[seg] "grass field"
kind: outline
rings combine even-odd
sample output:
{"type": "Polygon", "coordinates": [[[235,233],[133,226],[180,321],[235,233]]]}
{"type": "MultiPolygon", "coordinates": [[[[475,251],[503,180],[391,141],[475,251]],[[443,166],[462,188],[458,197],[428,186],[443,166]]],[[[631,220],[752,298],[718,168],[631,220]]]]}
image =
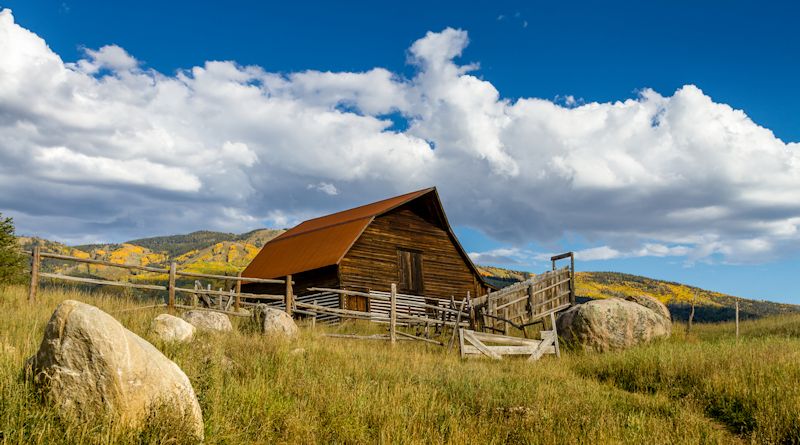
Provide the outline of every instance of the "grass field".
{"type": "MultiPolygon", "coordinates": [[[[201,335],[189,345],[161,345],[148,335],[147,328],[157,309],[116,314],[123,325],[152,342],[185,371],[193,383],[204,413],[206,443],[545,443],[800,443],[800,315],[743,322],[741,340],[735,340],[731,324],[695,325],[690,336],[680,324],[671,339],[620,353],[594,354],[566,352],[561,360],[548,357],[534,364],[521,360],[459,360],[458,354],[433,345],[405,342],[392,346],[384,342],[325,338],[323,332],[369,332],[380,328],[372,325],[303,328],[301,338],[292,344],[271,341],[258,335],[242,319],[235,334],[201,335]],[[305,349],[303,355],[290,352],[297,347],[305,349]]],[[[142,432],[127,431],[101,422],[78,424],[59,419],[53,411],[42,405],[22,375],[23,361],[37,350],[47,320],[59,302],[67,298],[85,301],[112,313],[133,304],[123,299],[52,289],[41,292],[39,304],[30,307],[24,287],[0,288],[0,427],[2,444],[175,443],[166,429],[156,426],[142,432]]]]}

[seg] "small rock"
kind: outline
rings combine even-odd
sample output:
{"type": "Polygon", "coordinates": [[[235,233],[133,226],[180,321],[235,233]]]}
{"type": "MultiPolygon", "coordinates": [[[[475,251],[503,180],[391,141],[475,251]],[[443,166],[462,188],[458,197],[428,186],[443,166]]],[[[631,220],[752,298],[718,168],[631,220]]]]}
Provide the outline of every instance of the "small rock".
{"type": "Polygon", "coordinates": [[[180,318],[165,313],[157,316],[151,323],[151,331],[160,339],[165,342],[176,342],[183,343],[191,341],[196,330],[195,326],[180,318]]]}
{"type": "Polygon", "coordinates": [[[257,319],[261,328],[261,332],[266,335],[291,339],[296,338],[298,331],[298,327],[292,318],[285,312],[278,309],[272,308],[265,305],[261,305],[257,307],[257,319]]]}
{"type": "Polygon", "coordinates": [[[201,441],[203,437],[203,420],[201,410],[190,381],[182,370],[148,342],[126,329],[110,315],[90,305],[67,299],[58,306],[48,323],[38,352],[25,365],[30,368],[34,383],[43,391],[46,401],[52,403],[63,416],[88,421],[109,417],[132,427],[141,427],[155,419],[162,427],[164,422],[174,422],[167,425],[177,435],[187,435],[201,441]],[[170,416],[152,417],[152,409],[163,407],[170,416]]]}
{"type": "Polygon", "coordinates": [[[304,348],[296,348],[292,350],[291,350],[289,354],[294,356],[295,355],[305,355],[306,351],[304,348]]]}
{"type": "Polygon", "coordinates": [[[181,318],[182,318],[200,330],[205,331],[228,332],[232,331],[233,329],[231,322],[227,315],[222,313],[202,310],[191,310],[182,314],[181,318]]]}

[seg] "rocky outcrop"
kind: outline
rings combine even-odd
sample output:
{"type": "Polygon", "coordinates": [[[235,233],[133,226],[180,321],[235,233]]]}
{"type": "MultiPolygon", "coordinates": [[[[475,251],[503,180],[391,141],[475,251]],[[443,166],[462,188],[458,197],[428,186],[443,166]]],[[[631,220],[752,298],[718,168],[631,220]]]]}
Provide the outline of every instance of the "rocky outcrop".
{"type": "Polygon", "coordinates": [[[557,322],[558,334],[566,344],[581,347],[587,350],[604,351],[627,348],[658,338],[668,337],[671,333],[671,321],[662,314],[643,305],[616,298],[594,300],[574,306],[560,315],[557,322]]]}
{"type": "Polygon", "coordinates": [[[292,318],[285,312],[275,308],[271,308],[265,305],[258,305],[256,312],[256,318],[261,330],[263,334],[279,338],[292,339],[296,338],[298,334],[298,327],[292,318]]]}
{"type": "Polygon", "coordinates": [[[648,308],[654,311],[658,314],[664,316],[666,319],[671,320],[671,315],[667,306],[657,299],[651,296],[647,295],[640,295],[636,296],[630,296],[626,297],[626,300],[631,301],[648,308]]]}
{"type": "Polygon", "coordinates": [[[171,422],[168,430],[178,436],[187,436],[203,440],[203,421],[200,407],[190,381],[181,369],[149,343],[126,329],[114,318],[95,307],[77,301],[67,300],[59,305],[48,322],[39,350],[29,362],[30,369],[35,385],[41,389],[46,401],[53,404],[63,416],[86,421],[96,421],[100,419],[112,419],[130,427],[144,427],[150,419],[157,420],[162,427],[165,421],[171,422]],[[170,415],[164,416],[151,416],[162,412],[170,415]]]}
{"type": "Polygon", "coordinates": [[[183,343],[191,341],[194,335],[196,329],[193,325],[182,319],[165,313],[159,315],[152,321],[150,329],[154,335],[164,342],[174,342],[183,343]]]}
{"type": "Polygon", "coordinates": [[[202,310],[190,310],[182,314],[181,318],[193,325],[198,329],[202,331],[229,332],[233,330],[231,322],[227,315],[222,313],[202,310]]]}

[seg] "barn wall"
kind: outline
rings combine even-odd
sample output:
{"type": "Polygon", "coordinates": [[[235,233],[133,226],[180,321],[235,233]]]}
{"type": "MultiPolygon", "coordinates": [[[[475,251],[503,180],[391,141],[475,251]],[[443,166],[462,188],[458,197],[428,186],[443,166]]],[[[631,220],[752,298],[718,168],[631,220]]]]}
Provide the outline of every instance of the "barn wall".
{"type": "MultiPolygon", "coordinates": [[[[292,279],[295,283],[293,287],[293,291],[295,295],[304,295],[310,293],[307,288],[312,287],[339,288],[339,281],[336,265],[303,272],[293,275],[292,279]]],[[[285,294],[285,284],[250,283],[242,285],[242,292],[262,294],[285,294]]]]}
{"type": "Polygon", "coordinates": [[[348,289],[369,289],[383,291],[388,291],[391,283],[399,281],[398,259],[397,248],[403,248],[422,252],[422,269],[424,285],[424,296],[431,297],[448,298],[452,295],[457,299],[463,298],[468,290],[473,296],[485,294],[479,281],[463,258],[445,230],[421,217],[406,205],[383,216],[378,217],[365,230],[340,263],[339,269],[342,287],[348,289]]]}

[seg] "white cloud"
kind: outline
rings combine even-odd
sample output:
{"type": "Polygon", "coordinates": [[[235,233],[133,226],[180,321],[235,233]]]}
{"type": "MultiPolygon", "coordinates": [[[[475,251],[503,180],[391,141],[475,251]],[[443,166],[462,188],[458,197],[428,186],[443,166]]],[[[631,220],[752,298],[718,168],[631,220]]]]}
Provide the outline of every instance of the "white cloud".
{"type": "Polygon", "coordinates": [[[523,265],[526,265],[530,263],[531,257],[531,252],[518,248],[499,248],[483,252],[469,252],[468,254],[473,262],[481,264],[523,265]]]}
{"type": "Polygon", "coordinates": [[[168,75],[151,70],[117,45],[86,50],[84,59],[65,64],[40,37],[16,24],[9,9],[0,14],[0,211],[15,216],[21,232],[36,232],[64,239],[121,239],[204,228],[251,229],[263,224],[288,225],[306,217],[437,184],[452,223],[472,227],[515,247],[535,240],[550,246],[566,235],[578,235],[601,247],[583,252],[584,258],[639,256],[684,256],[692,261],[718,256],[727,261],[767,261],[800,248],[800,144],[783,142],[742,112],[715,101],[690,84],[666,96],[645,88],[636,98],[606,103],[588,103],[565,96],[564,102],[532,98],[506,100],[492,83],[473,74],[479,65],[458,62],[469,41],[466,31],[451,29],[428,33],[410,47],[408,59],[416,71],[410,79],[379,67],[358,73],[305,71],[283,74],[225,61],[212,61],[168,75]],[[394,127],[391,119],[405,119],[407,126],[394,127]]]}
{"type": "Polygon", "coordinates": [[[306,187],[309,189],[317,190],[331,196],[337,195],[339,193],[337,188],[333,184],[324,182],[321,182],[317,184],[310,184],[306,187]]]}

